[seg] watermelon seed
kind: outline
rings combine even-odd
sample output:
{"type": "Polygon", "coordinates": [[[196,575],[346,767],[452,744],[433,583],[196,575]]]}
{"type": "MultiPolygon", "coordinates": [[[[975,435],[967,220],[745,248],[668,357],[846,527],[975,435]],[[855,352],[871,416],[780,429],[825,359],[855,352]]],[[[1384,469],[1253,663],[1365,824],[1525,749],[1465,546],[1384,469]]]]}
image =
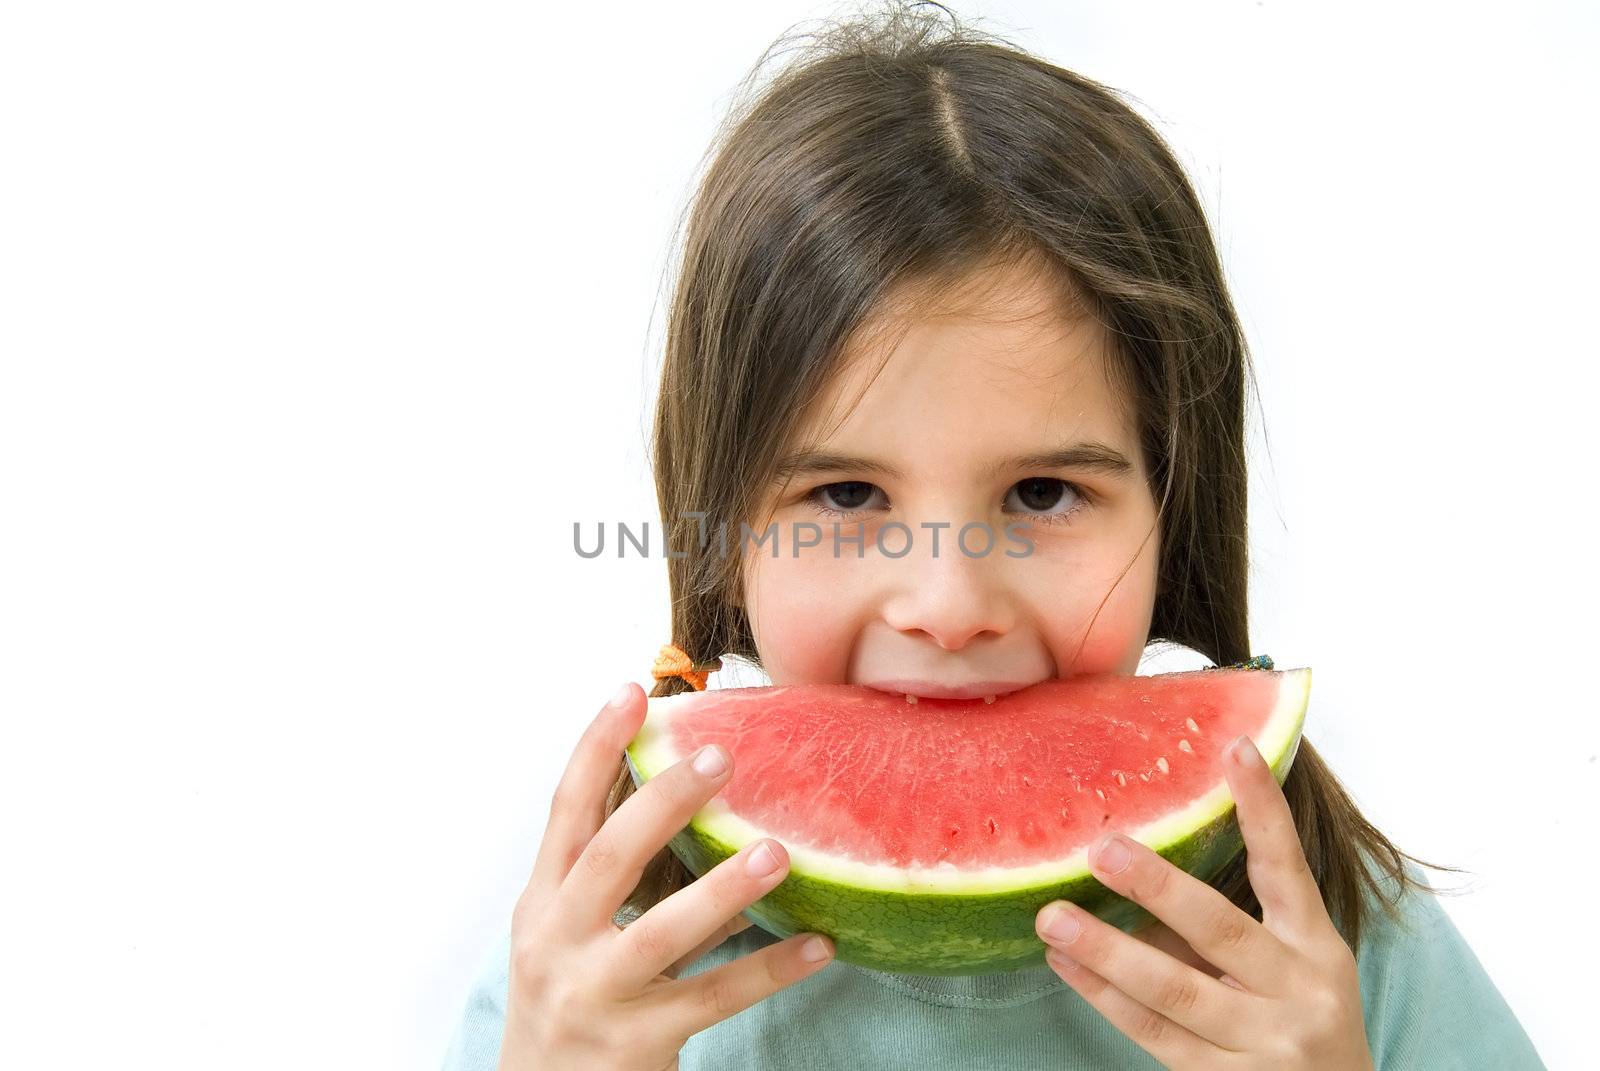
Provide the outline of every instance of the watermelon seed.
{"type": "Polygon", "coordinates": [[[1148,782],[1150,778],[1149,773],[1142,773],[1138,775],[1142,781],[1148,782]]]}
{"type": "Polygon", "coordinates": [[[1103,800],[1106,800],[1106,797],[1103,791],[1097,788],[1095,791],[1096,795],[1103,800]]]}
{"type": "Polygon", "coordinates": [[[909,703],[914,705],[918,702],[917,696],[907,693],[906,698],[909,703]]]}
{"type": "Polygon", "coordinates": [[[1126,786],[1126,779],[1121,771],[1117,771],[1115,774],[1115,778],[1119,786],[1126,786]]]}
{"type": "Polygon", "coordinates": [[[1169,766],[1165,757],[1159,757],[1156,761],[1156,767],[1164,774],[1168,772],[1169,766]]]}
{"type": "Polygon", "coordinates": [[[1025,775],[1023,775],[1022,780],[1024,784],[1031,787],[1032,783],[1030,779],[1025,775]]]}
{"type": "Polygon", "coordinates": [[[986,704],[994,704],[996,696],[991,695],[983,697],[986,704]]]}
{"type": "Polygon", "coordinates": [[[997,833],[997,824],[994,818],[990,816],[987,820],[989,831],[991,835],[997,833]]]}
{"type": "Polygon", "coordinates": [[[1185,724],[1191,732],[1199,733],[1199,727],[1192,717],[1186,718],[1185,724]]]}
{"type": "Polygon", "coordinates": [[[1178,746],[1181,751],[1188,752],[1192,752],[1192,748],[1187,739],[1180,739],[1178,746]]]}

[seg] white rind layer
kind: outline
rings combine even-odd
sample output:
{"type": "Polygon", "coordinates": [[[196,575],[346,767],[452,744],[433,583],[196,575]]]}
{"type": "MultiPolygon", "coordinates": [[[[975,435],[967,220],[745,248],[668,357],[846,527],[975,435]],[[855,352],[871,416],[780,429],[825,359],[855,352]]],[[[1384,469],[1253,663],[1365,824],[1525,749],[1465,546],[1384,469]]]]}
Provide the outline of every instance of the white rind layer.
{"type": "MultiPolygon", "coordinates": [[[[872,863],[782,840],[791,860],[790,870],[855,888],[918,894],[977,894],[1058,882],[1089,872],[1086,847],[1066,857],[1019,867],[959,868],[951,864],[904,868],[872,863]]],[[[1280,686],[1274,708],[1259,732],[1251,735],[1259,751],[1282,781],[1281,761],[1297,744],[1309,702],[1312,670],[1304,668],[1278,672],[1280,686]]],[[[1226,781],[1219,778],[1212,788],[1181,810],[1125,833],[1158,852],[1211,823],[1234,805],[1226,781]]],[[[647,780],[685,757],[673,750],[667,730],[676,711],[700,692],[650,698],[647,721],[627,751],[638,773],[647,780]]],[[[735,815],[718,796],[693,816],[692,825],[735,850],[770,833],[735,815]]]]}

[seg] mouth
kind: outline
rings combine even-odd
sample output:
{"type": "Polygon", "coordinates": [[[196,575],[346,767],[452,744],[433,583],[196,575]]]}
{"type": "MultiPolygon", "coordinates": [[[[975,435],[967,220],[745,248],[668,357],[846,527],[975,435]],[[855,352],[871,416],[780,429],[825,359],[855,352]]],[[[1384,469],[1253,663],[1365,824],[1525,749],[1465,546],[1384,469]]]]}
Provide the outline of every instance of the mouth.
{"type": "Polygon", "coordinates": [[[969,699],[982,698],[989,701],[1020,690],[1039,682],[1027,681],[982,681],[957,685],[941,684],[929,681],[910,679],[892,679],[879,681],[862,682],[868,687],[886,692],[919,698],[942,699],[969,699]]]}

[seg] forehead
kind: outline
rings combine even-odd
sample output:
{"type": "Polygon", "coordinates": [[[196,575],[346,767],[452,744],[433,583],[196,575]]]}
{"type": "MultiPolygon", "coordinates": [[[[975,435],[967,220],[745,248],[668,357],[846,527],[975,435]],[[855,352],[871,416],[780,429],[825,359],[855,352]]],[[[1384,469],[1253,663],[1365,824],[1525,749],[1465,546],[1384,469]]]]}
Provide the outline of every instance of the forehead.
{"type": "Polygon", "coordinates": [[[905,286],[891,293],[846,343],[838,369],[790,441],[812,449],[823,445],[940,455],[946,464],[958,457],[977,457],[987,449],[1003,452],[1071,439],[1093,439],[1130,448],[1137,437],[1132,402],[1114,380],[1109,335],[1056,274],[1026,262],[990,265],[949,287],[905,286]]]}

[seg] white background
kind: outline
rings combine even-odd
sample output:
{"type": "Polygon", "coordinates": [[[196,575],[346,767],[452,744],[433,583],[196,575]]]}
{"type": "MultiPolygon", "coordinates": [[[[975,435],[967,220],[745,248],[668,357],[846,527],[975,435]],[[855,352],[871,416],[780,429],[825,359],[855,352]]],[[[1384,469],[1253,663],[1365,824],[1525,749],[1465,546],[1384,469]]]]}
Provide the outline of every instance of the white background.
{"type": "MultiPolygon", "coordinates": [[[[533,860],[553,788],[579,732],[623,679],[644,683],[667,626],[663,562],[577,559],[569,540],[573,520],[643,521],[655,511],[645,446],[676,220],[714,125],[741,76],[779,33],[837,9],[788,1],[547,8],[517,4],[8,4],[0,28],[0,690],[0,859],[0,1066],[436,1068],[478,962],[504,927],[533,860]]],[[[1587,1063],[1593,991],[1597,718],[1590,682],[1595,359],[1595,13],[1585,4],[1051,3],[958,4],[956,9],[1058,63],[1125,90],[1171,140],[1203,193],[1260,370],[1261,406],[1253,404],[1254,649],[1317,672],[1309,731],[1373,820],[1411,853],[1471,868],[1470,893],[1444,902],[1553,1068],[1587,1063]]]]}

